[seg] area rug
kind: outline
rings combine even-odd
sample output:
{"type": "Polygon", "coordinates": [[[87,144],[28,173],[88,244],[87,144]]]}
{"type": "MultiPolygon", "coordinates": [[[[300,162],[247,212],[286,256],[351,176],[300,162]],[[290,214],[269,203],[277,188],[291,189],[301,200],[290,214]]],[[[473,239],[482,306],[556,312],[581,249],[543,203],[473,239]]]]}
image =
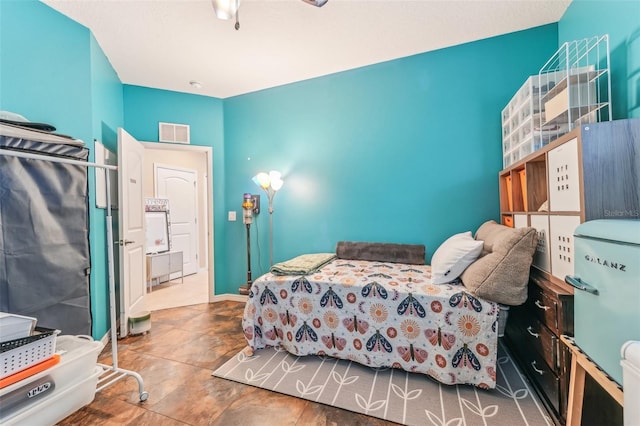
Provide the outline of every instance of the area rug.
{"type": "Polygon", "coordinates": [[[242,351],[213,372],[214,376],[333,406],[398,423],[409,425],[467,426],[478,425],[504,426],[525,425],[553,425],[543,406],[519,371],[504,347],[499,346],[497,385],[494,390],[485,390],[467,385],[444,385],[422,374],[410,373],[397,369],[377,369],[364,366],[354,362],[319,356],[298,357],[278,348],[261,349],[252,356],[248,356],[242,351]]]}

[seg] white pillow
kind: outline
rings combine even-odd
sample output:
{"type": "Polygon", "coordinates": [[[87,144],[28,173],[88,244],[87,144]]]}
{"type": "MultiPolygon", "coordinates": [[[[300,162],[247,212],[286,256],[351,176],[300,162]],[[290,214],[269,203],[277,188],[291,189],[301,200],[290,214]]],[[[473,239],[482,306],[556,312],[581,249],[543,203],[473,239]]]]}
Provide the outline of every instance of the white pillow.
{"type": "Polygon", "coordinates": [[[432,257],[431,266],[432,284],[442,284],[450,282],[458,278],[467,267],[477,259],[481,252],[483,247],[483,241],[474,240],[470,231],[462,233],[455,234],[442,243],[438,248],[432,257]]]}

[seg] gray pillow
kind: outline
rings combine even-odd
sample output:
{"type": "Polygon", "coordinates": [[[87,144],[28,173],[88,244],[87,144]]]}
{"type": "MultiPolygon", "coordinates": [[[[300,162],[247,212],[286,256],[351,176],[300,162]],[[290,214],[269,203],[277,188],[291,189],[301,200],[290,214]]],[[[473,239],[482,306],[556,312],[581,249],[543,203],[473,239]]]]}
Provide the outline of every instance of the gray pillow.
{"type": "Polygon", "coordinates": [[[537,232],[533,227],[517,228],[512,228],[490,221],[483,224],[476,232],[475,239],[484,241],[483,249],[479,258],[462,273],[461,279],[465,286],[475,295],[484,299],[508,305],[519,305],[525,302],[527,298],[527,288],[530,270],[537,242],[537,232]]]}
{"type": "Polygon", "coordinates": [[[364,260],[371,261],[388,262],[410,264],[425,264],[426,249],[424,245],[364,242],[338,241],[336,248],[336,254],[339,259],[364,260]]]}

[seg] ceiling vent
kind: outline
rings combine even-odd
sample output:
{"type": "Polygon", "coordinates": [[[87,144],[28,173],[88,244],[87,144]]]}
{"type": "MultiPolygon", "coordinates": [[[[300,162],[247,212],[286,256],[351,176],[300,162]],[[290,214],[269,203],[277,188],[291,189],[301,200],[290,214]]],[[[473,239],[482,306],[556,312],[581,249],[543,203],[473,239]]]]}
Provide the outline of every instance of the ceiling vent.
{"type": "Polygon", "coordinates": [[[164,142],[186,144],[190,144],[190,126],[188,125],[172,123],[159,122],[159,141],[164,142]]]}

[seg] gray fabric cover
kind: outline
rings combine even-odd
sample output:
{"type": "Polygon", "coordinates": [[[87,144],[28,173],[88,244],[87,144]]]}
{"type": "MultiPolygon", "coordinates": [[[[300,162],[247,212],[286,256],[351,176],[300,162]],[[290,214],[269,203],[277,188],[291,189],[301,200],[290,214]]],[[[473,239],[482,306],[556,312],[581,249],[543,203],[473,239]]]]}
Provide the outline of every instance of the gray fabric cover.
{"type": "Polygon", "coordinates": [[[77,165],[55,163],[42,160],[18,158],[2,155],[2,150],[13,150],[86,161],[88,157],[88,150],[82,147],[64,144],[39,142],[15,137],[0,136],[0,311],[36,317],[40,326],[59,329],[64,334],[78,334],[91,335],[91,323],[89,289],[89,276],[90,264],[88,230],[88,205],[87,168],[77,165]]]}
{"type": "Polygon", "coordinates": [[[363,260],[398,263],[413,264],[425,264],[425,260],[426,250],[424,245],[384,243],[358,242],[341,241],[337,243],[336,254],[339,259],[363,260]]]}
{"type": "Polygon", "coordinates": [[[465,286],[475,295],[484,299],[508,305],[519,305],[526,302],[529,274],[537,242],[537,232],[533,227],[517,228],[512,228],[490,221],[483,224],[476,233],[475,239],[484,241],[483,250],[478,260],[471,264],[461,275],[461,279],[465,286]]]}

